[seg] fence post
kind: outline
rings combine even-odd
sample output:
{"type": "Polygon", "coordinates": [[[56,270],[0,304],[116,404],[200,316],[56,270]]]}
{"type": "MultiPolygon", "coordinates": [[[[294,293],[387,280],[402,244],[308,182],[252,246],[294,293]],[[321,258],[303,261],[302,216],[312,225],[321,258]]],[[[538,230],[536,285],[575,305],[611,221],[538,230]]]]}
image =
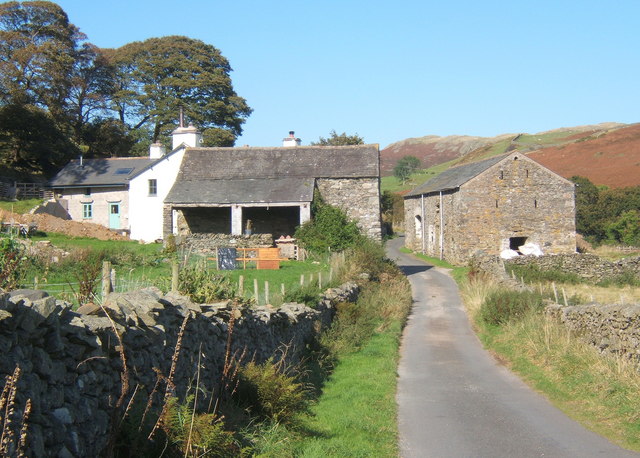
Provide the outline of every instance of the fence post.
{"type": "Polygon", "coordinates": [[[264,285],[265,287],[265,305],[269,304],[269,282],[267,281],[266,280],[264,285]]]}
{"type": "Polygon", "coordinates": [[[322,273],[320,272],[318,272],[318,285],[321,290],[322,287],[322,273]]]}
{"type": "Polygon", "coordinates": [[[283,283],[281,283],[281,293],[284,299],[285,293],[285,284],[283,283]]]}
{"type": "Polygon", "coordinates": [[[300,286],[304,286],[304,274],[301,274],[300,279],[300,286]]]}
{"type": "Polygon", "coordinates": [[[171,287],[171,291],[176,292],[178,292],[179,288],[179,265],[177,260],[173,260],[172,265],[172,272],[171,287]]]}
{"type": "Polygon", "coordinates": [[[332,283],[333,281],[333,267],[331,267],[329,271],[329,283],[332,283]]]}
{"type": "Polygon", "coordinates": [[[111,268],[110,275],[111,285],[111,289],[112,291],[116,291],[117,284],[116,281],[116,272],[115,268],[111,268]]]}
{"type": "Polygon", "coordinates": [[[239,296],[242,297],[244,296],[244,276],[242,275],[240,275],[238,281],[239,296]]]}
{"type": "Polygon", "coordinates": [[[259,305],[259,293],[258,282],[257,278],[254,278],[254,296],[256,303],[256,305],[259,305]]]}
{"type": "Polygon", "coordinates": [[[553,294],[554,292],[555,303],[557,304],[559,303],[557,290],[556,287],[555,282],[552,282],[553,294]]]}
{"type": "Polygon", "coordinates": [[[103,262],[102,277],[102,296],[103,302],[112,290],[110,274],[111,270],[111,264],[108,260],[103,262]]]}

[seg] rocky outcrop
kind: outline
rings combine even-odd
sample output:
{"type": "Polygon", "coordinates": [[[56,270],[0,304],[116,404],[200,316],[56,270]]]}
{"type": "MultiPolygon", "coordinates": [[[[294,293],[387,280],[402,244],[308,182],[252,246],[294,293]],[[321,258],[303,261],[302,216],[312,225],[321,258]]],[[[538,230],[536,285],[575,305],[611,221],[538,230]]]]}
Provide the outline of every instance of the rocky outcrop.
{"type": "Polygon", "coordinates": [[[182,398],[200,373],[200,389],[212,394],[216,389],[227,354],[261,363],[271,357],[285,357],[290,364],[299,361],[304,346],[323,328],[330,324],[337,303],[356,300],[358,285],[348,283],[338,288],[327,290],[313,309],[300,304],[288,303],[276,309],[270,307],[240,308],[229,301],[212,304],[194,304],[185,297],[174,293],[165,294],[154,288],[108,296],[104,306],[109,316],[99,307],[85,307],[90,314],[74,312],[69,303],[26,290],[0,294],[0,372],[5,377],[20,366],[21,374],[17,384],[14,415],[20,419],[28,398],[32,405],[28,425],[27,456],[98,456],[107,445],[112,427],[112,415],[121,397],[125,378],[129,387],[123,398],[127,403],[135,388],[137,399],[147,399],[160,375],[168,377],[179,336],[181,343],[173,378],[176,394],[182,398]],[[126,358],[127,370],[123,368],[122,355],[126,358]]]}

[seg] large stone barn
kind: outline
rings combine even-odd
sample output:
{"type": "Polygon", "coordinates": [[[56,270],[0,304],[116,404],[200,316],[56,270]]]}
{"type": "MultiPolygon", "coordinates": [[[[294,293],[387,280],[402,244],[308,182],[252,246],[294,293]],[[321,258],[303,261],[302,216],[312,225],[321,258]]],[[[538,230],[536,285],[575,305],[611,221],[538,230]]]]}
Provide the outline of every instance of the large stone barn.
{"type": "MultiPolygon", "coordinates": [[[[163,235],[176,234],[181,240],[198,239],[206,246],[225,245],[242,243],[244,238],[266,236],[271,244],[272,238],[292,236],[296,228],[311,218],[311,205],[316,191],[326,203],[342,208],[350,218],[355,220],[363,233],[379,241],[381,236],[379,176],[379,150],[377,145],[331,146],[301,146],[294,144],[290,146],[275,147],[187,148],[176,181],[164,201],[163,222],[163,235]]],[[[245,244],[261,244],[262,240],[244,240],[245,244]]]]}
{"type": "Polygon", "coordinates": [[[535,244],[546,254],[575,252],[575,191],[574,184],[518,152],[452,168],[419,186],[405,196],[405,243],[408,248],[455,263],[465,263],[478,249],[490,254],[498,255],[507,249],[518,251],[524,244],[535,244]]]}

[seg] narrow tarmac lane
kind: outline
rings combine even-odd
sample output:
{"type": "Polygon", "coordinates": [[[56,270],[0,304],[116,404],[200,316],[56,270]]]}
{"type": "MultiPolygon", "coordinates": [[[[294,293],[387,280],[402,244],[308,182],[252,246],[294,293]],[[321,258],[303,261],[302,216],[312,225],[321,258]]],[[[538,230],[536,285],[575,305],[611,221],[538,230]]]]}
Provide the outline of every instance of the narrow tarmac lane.
{"type": "Polygon", "coordinates": [[[461,302],[455,282],[442,269],[430,266],[412,256],[399,253],[405,238],[397,238],[387,243],[387,255],[396,261],[408,277],[413,291],[414,306],[402,339],[397,398],[399,409],[400,450],[403,457],[636,457],[640,455],[620,448],[568,418],[491,357],[483,348],[471,329],[461,302]]]}

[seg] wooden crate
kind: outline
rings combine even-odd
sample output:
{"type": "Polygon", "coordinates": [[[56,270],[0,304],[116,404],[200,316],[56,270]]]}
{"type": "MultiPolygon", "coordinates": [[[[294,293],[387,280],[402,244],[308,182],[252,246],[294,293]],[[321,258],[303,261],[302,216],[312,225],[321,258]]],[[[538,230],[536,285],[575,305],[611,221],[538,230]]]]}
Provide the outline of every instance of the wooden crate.
{"type": "Polygon", "coordinates": [[[258,250],[257,269],[266,269],[275,270],[279,269],[281,260],[279,250],[278,248],[259,248],[258,250]]]}

